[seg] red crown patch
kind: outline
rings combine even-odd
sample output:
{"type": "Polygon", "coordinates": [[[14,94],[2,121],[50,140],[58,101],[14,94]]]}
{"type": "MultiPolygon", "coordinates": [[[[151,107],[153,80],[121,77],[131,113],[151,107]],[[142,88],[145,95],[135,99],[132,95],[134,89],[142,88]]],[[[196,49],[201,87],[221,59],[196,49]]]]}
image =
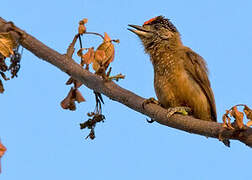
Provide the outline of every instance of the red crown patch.
{"type": "Polygon", "coordinates": [[[146,25],[150,23],[156,19],[158,17],[153,17],[155,18],[151,18],[150,20],[144,22],[144,25],[146,25]]]}

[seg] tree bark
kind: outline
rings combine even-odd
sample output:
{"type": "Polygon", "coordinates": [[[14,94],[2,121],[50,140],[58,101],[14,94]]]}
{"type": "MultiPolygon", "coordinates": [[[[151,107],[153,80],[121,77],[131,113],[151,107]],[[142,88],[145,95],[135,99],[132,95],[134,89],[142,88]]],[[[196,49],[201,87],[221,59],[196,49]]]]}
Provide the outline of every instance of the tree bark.
{"type": "Polygon", "coordinates": [[[230,130],[222,127],[221,123],[211,122],[206,121],[194,118],[190,116],[184,116],[176,114],[168,119],[166,110],[160,106],[153,104],[147,104],[144,109],[141,104],[147,99],[145,99],[119,86],[112,81],[106,82],[100,77],[90,72],[85,70],[71,58],[57,52],[44,44],[35,38],[24,31],[15,26],[12,22],[7,22],[0,17],[0,32],[11,32],[13,36],[25,48],[31,52],[36,56],[50,63],[60,69],[64,72],[83,83],[87,87],[95,91],[103,94],[113,100],[121,103],[132,109],[145,115],[149,117],[159,123],[167,126],[188,132],[209,137],[218,138],[222,138],[238,140],[252,148],[252,128],[248,127],[245,131],[230,130]]]}

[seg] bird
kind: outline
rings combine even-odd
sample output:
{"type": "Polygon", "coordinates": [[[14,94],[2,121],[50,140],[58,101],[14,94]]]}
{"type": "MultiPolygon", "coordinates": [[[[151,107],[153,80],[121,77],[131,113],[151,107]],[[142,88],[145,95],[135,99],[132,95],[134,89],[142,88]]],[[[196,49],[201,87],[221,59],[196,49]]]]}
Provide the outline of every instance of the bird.
{"type": "Polygon", "coordinates": [[[204,59],[190,48],[183,45],[179,32],[169,19],[168,19],[163,16],[157,16],[147,21],[142,25],[133,25],[129,24],[129,30],[137,35],[140,39],[144,47],[145,52],[149,54],[154,70],[154,86],[156,95],[159,103],[170,112],[175,113],[184,108],[189,107],[192,115],[196,118],[203,120],[216,122],[217,120],[215,100],[208,76],[208,72],[207,65],[204,59]]]}

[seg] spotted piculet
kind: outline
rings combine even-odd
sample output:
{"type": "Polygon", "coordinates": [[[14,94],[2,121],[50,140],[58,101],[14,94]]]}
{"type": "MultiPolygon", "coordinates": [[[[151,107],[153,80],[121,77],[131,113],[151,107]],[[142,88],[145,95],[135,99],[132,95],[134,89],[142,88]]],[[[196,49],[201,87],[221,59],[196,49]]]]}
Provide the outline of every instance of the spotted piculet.
{"type": "Polygon", "coordinates": [[[167,19],[162,16],[158,16],[145,22],[142,26],[134,25],[128,25],[135,29],[128,29],[138,35],[144,46],[145,52],[149,54],[154,68],[154,84],[155,90],[158,100],[164,108],[176,107],[181,106],[186,106],[191,108],[193,116],[202,120],[215,121],[217,120],[216,111],[216,107],[214,97],[208,77],[208,71],[204,59],[188,47],[184,46],[181,40],[180,35],[176,27],[167,19]]]}

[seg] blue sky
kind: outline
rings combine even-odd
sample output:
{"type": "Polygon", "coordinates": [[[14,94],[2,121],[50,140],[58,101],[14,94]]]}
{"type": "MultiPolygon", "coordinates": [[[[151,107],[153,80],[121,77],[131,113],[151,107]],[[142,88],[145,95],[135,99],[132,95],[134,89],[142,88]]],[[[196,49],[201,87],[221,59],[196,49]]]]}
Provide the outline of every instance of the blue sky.
{"type": "MultiPolygon", "coordinates": [[[[231,148],[227,148],[217,140],[187,133],[154,123],[150,125],[145,121],[146,117],[116,102],[104,97],[105,103],[103,110],[106,117],[105,123],[96,125],[96,137],[94,141],[84,139],[88,134],[88,130],[79,130],[79,124],[87,119],[86,113],[94,109],[94,98],[91,90],[82,86],[81,90],[87,102],[78,105],[77,111],[73,112],[62,110],[59,104],[71,88],[64,85],[68,76],[53,66],[39,59],[25,49],[18,78],[4,83],[6,91],[0,95],[1,103],[0,137],[2,142],[8,149],[2,160],[2,170],[1,179],[6,180],[22,179],[29,180],[59,179],[63,180],[72,179],[161,179],[189,179],[196,180],[229,179],[247,179],[252,178],[251,173],[247,170],[251,164],[251,149],[236,141],[231,141],[231,148]]],[[[252,75],[251,46],[252,30],[251,15],[252,1],[220,1],[214,0],[198,1],[164,1],[160,0],[150,1],[57,1],[13,1],[1,1],[1,16],[5,19],[11,21],[49,46],[61,53],[65,53],[68,46],[77,30],[79,20],[85,17],[89,19],[87,26],[88,31],[107,32],[111,38],[120,39],[121,43],[115,45],[116,53],[112,73],[122,73],[126,75],[126,79],[119,82],[121,86],[147,98],[155,96],[153,85],[153,71],[149,58],[144,52],[140,40],[133,34],[127,30],[127,24],[141,24],[145,21],[157,15],[164,15],[174,23],[180,32],[184,44],[203,56],[209,66],[211,84],[215,95],[219,122],[225,110],[238,103],[244,103],[252,107],[251,91],[252,87],[250,80],[252,75]]],[[[97,46],[100,42],[98,37],[91,36],[82,40],[85,47],[97,46]]]]}

